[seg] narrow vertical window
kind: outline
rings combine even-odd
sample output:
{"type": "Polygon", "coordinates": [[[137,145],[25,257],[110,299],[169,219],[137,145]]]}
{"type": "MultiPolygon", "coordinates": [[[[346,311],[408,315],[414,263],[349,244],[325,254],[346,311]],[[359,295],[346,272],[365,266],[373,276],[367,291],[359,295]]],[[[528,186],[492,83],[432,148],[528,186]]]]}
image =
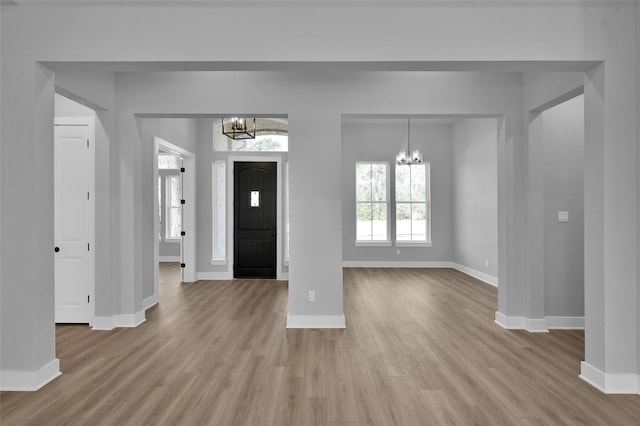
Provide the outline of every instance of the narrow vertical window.
{"type": "Polygon", "coordinates": [[[158,190],[158,230],[157,228],[158,236],[158,240],[162,242],[163,236],[162,237],[163,216],[163,209],[164,203],[162,195],[163,193],[162,176],[158,176],[158,180],[157,184],[158,190]]]}
{"type": "Polygon", "coordinates": [[[226,165],[225,161],[219,160],[213,161],[212,172],[213,181],[212,184],[213,191],[212,198],[213,204],[212,208],[213,216],[213,251],[212,264],[226,264],[226,165]]]}
{"type": "Polygon", "coordinates": [[[166,177],[167,181],[167,186],[166,204],[167,208],[166,217],[166,239],[179,239],[182,225],[182,209],[181,205],[182,191],[181,175],[170,175],[166,177]]]}
{"type": "Polygon", "coordinates": [[[285,161],[284,166],[285,206],[285,219],[284,217],[285,224],[284,228],[285,232],[284,237],[284,261],[287,265],[289,261],[289,198],[289,166],[288,161],[285,161]]]}
{"type": "Polygon", "coordinates": [[[404,243],[431,243],[430,228],[430,197],[429,178],[430,170],[429,163],[405,165],[396,166],[395,173],[396,219],[396,245],[404,243]]]}
{"type": "Polygon", "coordinates": [[[389,243],[388,202],[388,163],[384,162],[374,163],[357,162],[356,168],[356,244],[360,245],[389,243]]]}

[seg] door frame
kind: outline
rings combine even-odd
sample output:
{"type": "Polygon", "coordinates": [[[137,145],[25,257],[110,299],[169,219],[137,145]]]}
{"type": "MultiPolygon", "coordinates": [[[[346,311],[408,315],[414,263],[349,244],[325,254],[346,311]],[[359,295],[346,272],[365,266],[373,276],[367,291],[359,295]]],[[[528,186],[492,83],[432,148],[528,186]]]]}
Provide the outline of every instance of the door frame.
{"type": "Polygon", "coordinates": [[[196,245],[195,241],[196,229],[196,221],[195,217],[196,207],[196,159],[195,154],[154,135],[153,165],[154,199],[154,278],[154,295],[149,298],[142,308],[146,309],[158,303],[159,299],[159,243],[157,237],[157,230],[159,226],[159,219],[157,213],[159,204],[157,187],[157,183],[159,174],[157,157],[160,150],[182,157],[185,170],[183,174],[183,197],[186,201],[183,208],[182,229],[185,233],[181,243],[181,257],[186,265],[182,272],[182,282],[196,282],[196,245]]]}
{"type": "MultiPolygon", "coordinates": [[[[55,154],[55,126],[88,126],[91,141],[89,145],[89,171],[88,175],[89,185],[88,216],[88,242],[93,249],[88,251],[89,265],[89,281],[87,289],[90,297],[89,304],[89,326],[93,327],[95,320],[95,253],[96,246],[95,241],[96,214],[95,207],[96,194],[95,187],[95,160],[96,146],[95,117],[87,116],[83,117],[54,117],[54,156],[55,154]]],[[[54,270],[54,292],[55,290],[55,268],[54,270]]],[[[55,202],[55,184],[54,182],[54,204],[55,202]]],[[[55,232],[55,215],[54,217],[54,234],[55,232]]],[[[55,312],[56,306],[53,307],[55,312]]]]}
{"type": "Polygon", "coordinates": [[[285,280],[289,278],[283,273],[283,234],[282,230],[283,226],[283,198],[282,189],[283,181],[282,156],[268,155],[229,155],[227,159],[227,216],[228,220],[227,227],[227,245],[229,256],[228,270],[233,278],[234,250],[234,208],[235,204],[234,183],[235,174],[234,169],[235,162],[269,162],[276,163],[276,171],[277,175],[276,186],[276,195],[277,213],[276,218],[277,224],[276,247],[276,280],[285,280]]]}

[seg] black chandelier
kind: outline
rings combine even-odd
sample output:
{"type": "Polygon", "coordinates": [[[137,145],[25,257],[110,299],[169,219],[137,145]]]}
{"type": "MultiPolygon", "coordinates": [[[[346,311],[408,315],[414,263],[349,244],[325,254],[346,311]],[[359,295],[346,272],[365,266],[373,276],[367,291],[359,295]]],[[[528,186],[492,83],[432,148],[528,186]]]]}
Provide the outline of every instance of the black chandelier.
{"type": "Polygon", "coordinates": [[[222,118],[222,133],[233,140],[238,140],[255,139],[256,131],[256,118],[251,119],[244,117],[234,117],[225,123],[225,118],[222,118]]]}

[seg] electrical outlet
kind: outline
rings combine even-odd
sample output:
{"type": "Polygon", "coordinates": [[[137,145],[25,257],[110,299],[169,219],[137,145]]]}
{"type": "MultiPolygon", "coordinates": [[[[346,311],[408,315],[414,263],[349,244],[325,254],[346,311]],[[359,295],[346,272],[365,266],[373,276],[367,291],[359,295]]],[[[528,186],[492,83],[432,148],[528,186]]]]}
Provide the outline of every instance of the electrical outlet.
{"type": "Polygon", "coordinates": [[[485,259],[485,267],[489,267],[489,260],[487,259],[485,259]]]}
{"type": "Polygon", "coordinates": [[[316,298],[316,292],[312,290],[311,289],[308,293],[308,300],[311,302],[315,302],[316,298]]]}
{"type": "Polygon", "coordinates": [[[396,252],[397,255],[400,255],[400,249],[397,249],[396,252]]]}

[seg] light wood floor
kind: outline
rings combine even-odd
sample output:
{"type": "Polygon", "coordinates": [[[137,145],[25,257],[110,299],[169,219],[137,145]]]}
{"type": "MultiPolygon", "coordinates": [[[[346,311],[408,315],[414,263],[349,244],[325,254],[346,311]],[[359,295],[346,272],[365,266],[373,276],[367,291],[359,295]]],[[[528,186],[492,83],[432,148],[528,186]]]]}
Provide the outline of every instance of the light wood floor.
{"type": "Polygon", "coordinates": [[[285,281],[202,281],[195,284],[180,284],[178,264],[162,264],[160,305],[147,311],[147,321],[137,328],[95,332],[84,326],[57,326],[57,352],[63,375],[36,393],[5,392],[0,395],[1,425],[194,424],[241,425],[446,425],[450,424],[507,425],[638,425],[640,421],[640,396],[611,396],[602,394],[578,378],[584,343],[582,331],[554,331],[546,335],[504,330],[493,322],[497,290],[456,271],[445,269],[344,269],[346,330],[286,330],[287,288],[285,281]]]}

